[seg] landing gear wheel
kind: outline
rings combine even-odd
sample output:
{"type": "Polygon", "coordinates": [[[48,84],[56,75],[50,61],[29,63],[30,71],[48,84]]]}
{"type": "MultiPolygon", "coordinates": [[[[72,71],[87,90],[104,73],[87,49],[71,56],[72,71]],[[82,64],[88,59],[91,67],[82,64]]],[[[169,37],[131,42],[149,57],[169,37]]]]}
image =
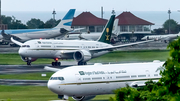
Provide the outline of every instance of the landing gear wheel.
{"type": "Polygon", "coordinates": [[[55,62],[55,66],[59,65],[58,64],[58,62],[55,62]]]}
{"type": "Polygon", "coordinates": [[[83,65],[83,62],[79,61],[78,64],[79,65],[83,65]]]}
{"type": "Polygon", "coordinates": [[[87,65],[87,62],[83,62],[83,65],[87,65]]]}
{"type": "Polygon", "coordinates": [[[79,61],[78,64],[79,65],[87,65],[87,62],[83,62],[79,61]]]}
{"type": "Polygon", "coordinates": [[[52,66],[61,66],[61,62],[52,62],[52,66]]]}
{"type": "Polygon", "coordinates": [[[61,66],[61,62],[58,62],[58,66],[61,66]]]}
{"type": "Polygon", "coordinates": [[[56,63],[52,62],[52,66],[55,66],[55,64],[56,63]]]}
{"type": "Polygon", "coordinates": [[[27,66],[28,64],[30,67],[31,63],[32,62],[27,62],[27,66]]]}

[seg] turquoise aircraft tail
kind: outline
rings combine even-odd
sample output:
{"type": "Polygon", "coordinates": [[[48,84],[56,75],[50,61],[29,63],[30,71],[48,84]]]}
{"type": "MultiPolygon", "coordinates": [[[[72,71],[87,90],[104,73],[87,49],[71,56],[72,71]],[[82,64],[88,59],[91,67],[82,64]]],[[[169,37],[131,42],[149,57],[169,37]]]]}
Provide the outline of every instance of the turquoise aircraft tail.
{"type": "Polygon", "coordinates": [[[72,21],[74,16],[75,10],[76,9],[70,9],[68,12],[60,22],[56,27],[53,28],[63,28],[67,30],[70,30],[71,28],[72,21]]]}
{"type": "Polygon", "coordinates": [[[109,44],[110,42],[112,32],[114,20],[115,19],[115,15],[112,15],[108,22],[107,23],[104,29],[103,30],[102,34],[97,41],[107,43],[109,44]]]}

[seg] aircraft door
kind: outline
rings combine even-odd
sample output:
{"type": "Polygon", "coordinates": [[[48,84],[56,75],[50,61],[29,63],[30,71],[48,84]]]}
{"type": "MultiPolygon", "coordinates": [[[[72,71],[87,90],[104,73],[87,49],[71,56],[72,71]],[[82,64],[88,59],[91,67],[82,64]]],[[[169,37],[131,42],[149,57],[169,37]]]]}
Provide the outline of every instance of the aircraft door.
{"type": "Polygon", "coordinates": [[[51,35],[53,32],[52,31],[48,31],[48,35],[51,35]]]}
{"type": "Polygon", "coordinates": [[[150,77],[150,73],[149,70],[146,70],[146,76],[149,77],[150,77]]]}
{"type": "MultiPolygon", "coordinates": [[[[82,82],[81,78],[82,80],[81,75],[77,74],[75,74],[76,79],[76,83],[77,83],[76,87],[77,91],[79,89],[81,89],[81,81],[82,82]]],[[[81,90],[77,93],[80,94],[82,94],[84,92],[81,90]]]]}
{"type": "Polygon", "coordinates": [[[76,78],[77,85],[78,84],[81,82],[81,76],[79,74],[75,74],[76,78]]]}

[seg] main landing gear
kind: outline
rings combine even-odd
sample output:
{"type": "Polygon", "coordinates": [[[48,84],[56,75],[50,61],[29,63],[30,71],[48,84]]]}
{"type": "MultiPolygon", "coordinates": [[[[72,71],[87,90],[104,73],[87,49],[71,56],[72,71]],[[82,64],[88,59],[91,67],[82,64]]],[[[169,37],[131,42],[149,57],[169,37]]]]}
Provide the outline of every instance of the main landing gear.
{"type": "Polygon", "coordinates": [[[58,62],[58,58],[53,59],[57,62],[52,62],[52,66],[61,66],[61,62],[58,62]]]}
{"type": "Polygon", "coordinates": [[[87,62],[84,62],[80,61],[79,60],[78,65],[87,65],[87,62]]]}

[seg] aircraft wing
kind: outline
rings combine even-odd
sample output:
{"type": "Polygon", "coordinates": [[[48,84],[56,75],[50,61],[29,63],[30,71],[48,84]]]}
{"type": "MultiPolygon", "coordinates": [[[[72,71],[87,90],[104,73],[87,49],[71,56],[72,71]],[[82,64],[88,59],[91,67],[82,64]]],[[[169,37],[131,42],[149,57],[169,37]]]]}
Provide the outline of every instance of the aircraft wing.
{"type": "Polygon", "coordinates": [[[11,37],[11,41],[16,44],[20,46],[24,45],[23,44],[23,43],[20,42],[13,39],[13,37],[11,37]]]}
{"type": "Polygon", "coordinates": [[[77,28],[72,31],[76,32],[74,31],[79,31],[83,29],[86,29],[84,28],[77,28]]]}
{"type": "Polygon", "coordinates": [[[11,36],[12,37],[16,40],[22,40],[18,37],[13,35],[7,34],[3,31],[5,30],[3,30],[2,29],[1,34],[3,37],[3,39],[7,40],[11,40],[11,36]]]}
{"type": "MultiPolygon", "coordinates": [[[[96,48],[86,50],[89,51],[92,53],[96,53],[102,51],[112,51],[116,49],[126,47],[140,44],[145,43],[152,42],[155,40],[146,40],[148,41],[135,42],[136,43],[125,44],[114,46],[103,48],[96,48]]],[[[61,54],[67,55],[68,54],[72,54],[77,51],[81,49],[76,49],[78,50],[71,50],[61,51],[61,54]]]]}
{"type": "Polygon", "coordinates": [[[127,47],[140,44],[145,43],[152,42],[155,40],[146,40],[148,41],[144,41],[132,43],[119,45],[110,47],[102,48],[97,48],[88,50],[90,51],[96,53],[94,52],[105,51],[109,51],[107,50],[111,51],[115,49],[126,47],[127,47]]]}
{"type": "Polygon", "coordinates": [[[50,71],[56,72],[60,70],[61,70],[61,69],[49,67],[47,66],[45,66],[44,69],[50,71]]]}

